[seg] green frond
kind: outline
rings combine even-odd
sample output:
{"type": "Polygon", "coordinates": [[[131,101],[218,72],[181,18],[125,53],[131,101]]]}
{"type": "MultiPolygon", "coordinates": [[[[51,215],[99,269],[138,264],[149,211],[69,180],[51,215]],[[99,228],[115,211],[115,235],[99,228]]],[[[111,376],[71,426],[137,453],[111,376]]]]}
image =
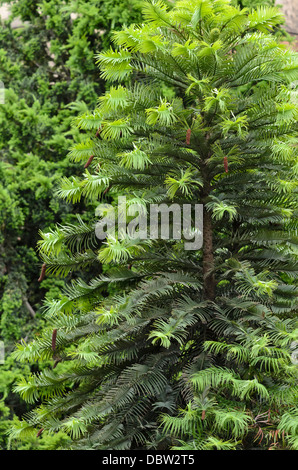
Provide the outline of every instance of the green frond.
{"type": "Polygon", "coordinates": [[[142,9],[144,20],[148,22],[151,26],[157,28],[171,25],[170,15],[167,10],[165,3],[161,0],[149,0],[145,2],[144,1],[144,5],[142,9]]]}
{"type": "Polygon", "coordinates": [[[150,159],[147,154],[135,145],[134,146],[134,150],[131,151],[118,154],[118,157],[120,157],[120,166],[124,166],[126,168],[130,169],[143,170],[149,165],[152,163],[150,159]]]}
{"type": "MultiPolygon", "coordinates": [[[[77,127],[84,130],[92,130],[96,131],[101,127],[103,119],[101,110],[97,109],[95,109],[93,113],[87,112],[83,114],[76,118],[74,122],[77,127]]],[[[71,156],[76,153],[77,146],[75,146],[73,151],[70,153],[70,157],[71,156]]],[[[94,146],[91,141],[88,142],[90,142],[89,149],[90,147],[90,151],[94,146]]],[[[85,143],[86,147],[85,147],[87,151],[88,147],[85,143]]],[[[82,146],[81,149],[83,150],[82,146]]]]}
{"type": "Polygon", "coordinates": [[[80,142],[73,147],[69,153],[69,155],[70,159],[76,162],[84,161],[84,160],[94,153],[95,148],[95,144],[94,143],[91,139],[87,139],[86,141],[80,142]]]}
{"type": "Polygon", "coordinates": [[[130,64],[131,55],[128,51],[121,49],[115,52],[111,47],[108,51],[100,53],[96,56],[97,63],[100,67],[101,71],[101,77],[107,80],[114,81],[122,80],[130,75],[132,68],[130,64]]]}
{"type": "Polygon", "coordinates": [[[141,240],[127,236],[123,237],[122,239],[118,239],[110,235],[104,243],[99,252],[98,257],[101,262],[108,263],[114,262],[120,264],[128,261],[129,258],[132,258],[142,252],[147,250],[151,244],[150,240],[141,240]]]}
{"type": "Polygon", "coordinates": [[[249,22],[250,29],[257,29],[266,34],[268,30],[272,30],[274,26],[275,26],[284,22],[284,18],[282,14],[278,8],[270,7],[259,6],[256,10],[249,14],[248,18],[249,22]]]}
{"type": "Polygon", "coordinates": [[[242,438],[248,431],[248,426],[254,422],[247,412],[238,410],[225,410],[215,410],[215,428],[219,431],[224,431],[228,435],[232,435],[236,439],[242,438]]]}
{"type": "Polygon", "coordinates": [[[168,193],[170,198],[173,199],[178,190],[180,192],[185,196],[192,196],[192,190],[193,186],[202,186],[202,181],[196,176],[195,171],[190,168],[185,169],[187,170],[181,170],[179,175],[173,171],[167,175],[165,179],[165,183],[168,188],[168,193]]]}

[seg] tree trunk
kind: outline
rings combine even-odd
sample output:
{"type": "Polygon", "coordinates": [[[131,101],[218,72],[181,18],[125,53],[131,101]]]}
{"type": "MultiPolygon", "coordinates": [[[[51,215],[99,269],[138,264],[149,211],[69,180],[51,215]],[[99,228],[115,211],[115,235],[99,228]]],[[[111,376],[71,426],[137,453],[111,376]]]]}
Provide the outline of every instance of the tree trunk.
{"type": "Polygon", "coordinates": [[[204,183],[201,192],[201,201],[203,204],[203,288],[204,298],[207,300],[214,300],[215,296],[215,275],[209,272],[214,269],[213,237],[213,230],[211,213],[206,210],[206,203],[211,190],[210,181],[210,177],[207,166],[206,161],[211,157],[212,153],[208,147],[208,142],[210,137],[207,133],[206,138],[207,147],[206,147],[205,151],[201,152],[204,157],[201,162],[201,173],[204,183]]]}
{"type": "Polygon", "coordinates": [[[27,298],[23,298],[23,301],[26,308],[32,317],[35,318],[36,314],[35,312],[28,301],[27,298]]]}
{"type": "Polygon", "coordinates": [[[214,300],[215,296],[215,280],[214,273],[210,273],[211,269],[212,271],[214,267],[213,241],[213,235],[211,214],[204,207],[203,214],[203,283],[204,295],[205,299],[210,300],[214,300]]]}

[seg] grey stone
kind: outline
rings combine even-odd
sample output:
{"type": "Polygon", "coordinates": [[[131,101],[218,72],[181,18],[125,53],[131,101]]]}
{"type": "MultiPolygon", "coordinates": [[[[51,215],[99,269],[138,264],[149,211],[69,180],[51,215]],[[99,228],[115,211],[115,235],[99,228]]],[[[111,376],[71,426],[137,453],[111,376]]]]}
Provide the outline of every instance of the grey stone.
{"type": "Polygon", "coordinates": [[[282,6],[282,10],[285,16],[286,24],[286,30],[290,33],[297,34],[298,36],[298,0],[277,0],[277,4],[281,5],[282,6]]]}

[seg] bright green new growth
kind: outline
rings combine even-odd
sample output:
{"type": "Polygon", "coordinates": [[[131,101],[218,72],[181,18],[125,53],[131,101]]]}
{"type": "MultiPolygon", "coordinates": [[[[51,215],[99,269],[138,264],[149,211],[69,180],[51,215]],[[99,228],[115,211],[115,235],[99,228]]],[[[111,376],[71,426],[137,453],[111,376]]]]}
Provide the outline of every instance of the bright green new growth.
{"type": "Polygon", "coordinates": [[[16,436],[42,428],[52,432],[62,430],[70,434],[80,449],[178,448],[187,449],[229,449],[276,445],[297,449],[297,366],[291,354],[298,338],[297,311],[297,104],[298,56],[278,44],[269,32],[282,20],[278,9],[261,7],[251,13],[231,6],[229,0],[181,0],[170,10],[160,1],[144,4],[144,25],[130,27],[114,34],[115,48],[99,54],[97,58],[102,76],[113,83],[94,111],[78,117],[76,123],[82,130],[82,141],[71,149],[70,159],[85,164],[90,154],[95,156],[81,178],[64,178],[58,193],[61,197],[74,203],[85,197],[95,205],[109,197],[112,201],[121,193],[147,211],[150,203],[204,204],[203,250],[186,251],[182,240],[135,240],[110,236],[102,244],[94,238],[95,218],[89,226],[78,219],[77,231],[71,227],[62,227],[42,236],[39,247],[48,271],[64,276],[71,272],[88,269],[90,275],[99,262],[107,263],[104,273],[88,282],[77,277],[69,283],[60,299],[47,305],[47,314],[52,325],[58,331],[55,352],[51,345],[51,328],[33,343],[20,345],[15,353],[17,360],[40,360],[52,357],[64,362],[63,373],[59,373],[59,365],[19,384],[16,389],[27,402],[43,401],[11,435],[16,436]]]}

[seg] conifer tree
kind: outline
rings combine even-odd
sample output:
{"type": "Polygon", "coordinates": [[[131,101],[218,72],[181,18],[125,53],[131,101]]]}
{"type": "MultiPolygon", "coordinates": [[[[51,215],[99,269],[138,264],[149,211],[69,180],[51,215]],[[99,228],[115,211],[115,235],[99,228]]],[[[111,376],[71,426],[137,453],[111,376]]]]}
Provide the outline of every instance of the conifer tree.
{"type": "Polygon", "coordinates": [[[143,8],[144,24],[130,26],[114,34],[115,47],[97,55],[101,76],[109,82],[110,88],[99,100],[97,108],[78,117],[76,123],[85,139],[70,150],[69,158],[82,166],[82,177],[64,178],[59,189],[60,198],[74,202],[86,199],[96,208],[100,202],[109,202],[131,221],[133,203],[148,216],[151,204],[203,205],[203,245],[201,249],[185,250],[185,239],[138,239],[118,229],[100,241],[95,235],[97,219],[90,213],[90,222],[61,226],[40,236],[39,249],[46,271],[63,277],[72,276],[59,299],[45,303],[50,326],[41,336],[29,344],[19,345],[14,355],[17,360],[33,362],[53,358],[53,367],[20,382],[15,389],[28,403],[41,402],[12,433],[13,439],[43,429],[53,432],[62,430],[70,434],[77,449],[134,449],[151,448],[226,449],[278,446],[298,449],[297,400],[297,368],[294,351],[297,332],[297,100],[298,55],[278,44],[269,31],[282,21],[279,9],[260,7],[253,11],[232,6],[229,0],[179,0],[171,10],[160,0],[145,3],[143,8]],[[103,264],[103,273],[86,283],[75,273],[84,269],[90,276],[99,263],[103,264]],[[116,203],[119,195],[126,196],[127,205],[119,209],[116,203]]]}

